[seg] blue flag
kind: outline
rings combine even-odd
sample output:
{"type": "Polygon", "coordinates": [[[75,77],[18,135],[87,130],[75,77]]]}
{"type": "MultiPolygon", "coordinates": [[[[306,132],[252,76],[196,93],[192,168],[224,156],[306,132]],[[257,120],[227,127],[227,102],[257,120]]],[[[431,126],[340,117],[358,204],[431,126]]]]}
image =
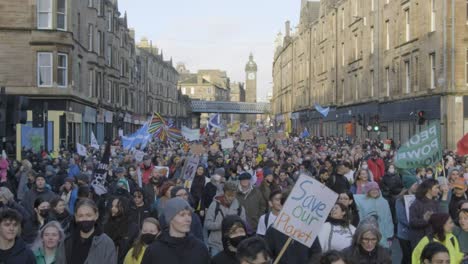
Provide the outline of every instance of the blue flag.
{"type": "Polygon", "coordinates": [[[148,123],[145,123],[141,128],[131,135],[122,137],[122,144],[125,150],[126,149],[131,149],[136,147],[141,144],[141,149],[145,148],[147,144],[151,138],[151,134],[148,133],[148,123]]]}
{"type": "Polygon", "coordinates": [[[304,128],[303,132],[301,133],[300,138],[305,138],[310,136],[310,133],[309,133],[307,128],[304,128]]]}
{"type": "Polygon", "coordinates": [[[328,113],[329,113],[330,107],[325,108],[321,107],[318,103],[315,103],[315,108],[322,116],[327,117],[328,113]]]}
{"type": "Polygon", "coordinates": [[[211,130],[212,128],[216,128],[220,129],[221,127],[221,118],[220,114],[212,114],[209,119],[208,124],[208,129],[211,130]]]}

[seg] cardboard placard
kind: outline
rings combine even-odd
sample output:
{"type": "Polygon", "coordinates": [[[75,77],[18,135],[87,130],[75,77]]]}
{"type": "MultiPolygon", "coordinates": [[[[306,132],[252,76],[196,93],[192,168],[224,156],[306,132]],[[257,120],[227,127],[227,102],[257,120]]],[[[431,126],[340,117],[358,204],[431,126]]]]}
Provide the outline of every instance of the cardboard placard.
{"type": "Polygon", "coordinates": [[[155,166],[153,170],[156,170],[159,175],[164,176],[167,178],[168,178],[169,174],[169,167],[163,166],[155,166]]]}
{"type": "Polygon", "coordinates": [[[205,147],[204,149],[203,145],[199,144],[195,144],[191,145],[190,149],[193,155],[201,155],[205,153],[205,147]]]}
{"type": "Polygon", "coordinates": [[[410,208],[412,204],[415,200],[416,199],[415,195],[404,195],[404,199],[405,205],[406,216],[409,223],[409,214],[410,208]]]}
{"type": "Polygon", "coordinates": [[[259,145],[263,144],[267,144],[268,142],[268,138],[264,136],[260,136],[258,137],[257,138],[257,144],[259,145]]]}
{"type": "Polygon", "coordinates": [[[221,145],[223,149],[233,149],[234,147],[233,139],[231,138],[225,138],[227,139],[222,139],[221,141],[221,145]]]}
{"type": "Polygon", "coordinates": [[[241,136],[241,140],[253,140],[254,138],[254,133],[251,131],[244,131],[246,132],[242,132],[241,136]]]}
{"type": "Polygon", "coordinates": [[[301,175],[296,183],[276,220],[273,225],[274,228],[300,243],[310,248],[316,238],[321,227],[327,218],[338,197],[338,195],[327,187],[311,177],[305,175],[301,175]]]}
{"type": "Polygon", "coordinates": [[[236,149],[238,152],[242,152],[244,151],[245,143],[244,141],[241,141],[237,147],[236,149]]]}
{"type": "Polygon", "coordinates": [[[182,174],[183,179],[187,181],[192,181],[195,175],[198,165],[200,157],[194,155],[186,159],[182,174]]]}
{"type": "Polygon", "coordinates": [[[142,161],[145,154],[143,151],[135,151],[134,156],[136,161],[140,162],[142,161]]]}

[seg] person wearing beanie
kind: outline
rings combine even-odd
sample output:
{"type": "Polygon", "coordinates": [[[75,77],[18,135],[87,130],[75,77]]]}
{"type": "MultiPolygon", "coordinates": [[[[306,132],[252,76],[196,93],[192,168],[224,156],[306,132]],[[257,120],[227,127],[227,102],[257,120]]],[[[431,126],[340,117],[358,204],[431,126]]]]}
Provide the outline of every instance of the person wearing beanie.
{"type": "Polygon", "coordinates": [[[222,241],[224,250],[214,256],[211,263],[214,264],[238,264],[237,257],[236,259],[237,248],[240,243],[247,238],[247,231],[246,226],[243,220],[239,216],[235,215],[228,215],[223,219],[222,224],[222,241]]]}
{"type": "Polygon", "coordinates": [[[266,202],[263,197],[261,191],[257,187],[253,186],[251,181],[252,177],[250,173],[244,171],[239,177],[239,186],[236,197],[239,202],[245,209],[247,217],[247,224],[253,230],[248,230],[253,232],[257,229],[258,221],[261,215],[265,214],[267,209],[266,202]]]}
{"type": "Polygon", "coordinates": [[[409,217],[406,212],[406,205],[405,196],[413,197],[416,192],[417,188],[419,184],[415,175],[404,175],[403,178],[403,184],[404,190],[397,198],[395,202],[395,206],[397,223],[397,231],[396,236],[398,239],[402,254],[402,259],[401,263],[411,263],[412,248],[411,243],[410,231],[410,227],[408,219],[409,217]]]}
{"type": "Polygon", "coordinates": [[[161,234],[156,241],[149,245],[144,255],[141,264],[161,264],[165,263],[178,264],[183,264],[187,263],[196,264],[210,264],[210,257],[207,249],[204,243],[190,234],[190,228],[192,220],[192,209],[186,200],[179,197],[168,199],[164,212],[164,220],[168,223],[169,227],[167,230],[163,230],[161,234]]]}
{"type": "Polygon", "coordinates": [[[364,194],[355,195],[354,197],[359,212],[359,216],[362,221],[370,217],[377,219],[379,230],[382,235],[380,242],[381,246],[388,248],[390,247],[392,239],[394,235],[394,226],[390,209],[388,201],[382,197],[378,183],[372,181],[367,183],[363,188],[364,194]]]}
{"type": "MultiPolygon", "coordinates": [[[[190,233],[199,240],[204,241],[202,224],[199,215],[195,213],[195,212],[192,207],[192,220],[190,229],[190,233]]],[[[171,198],[177,198],[175,197],[181,198],[188,202],[190,205],[189,198],[189,194],[185,188],[181,186],[176,186],[171,189],[171,198]]],[[[161,216],[160,217],[160,221],[161,229],[164,230],[168,230],[169,226],[165,219],[164,215],[164,211],[163,211],[161,216]]]]}
{"type": "Polygon", "coordinates": [[[422,252],[425,246],[431,242],[437,242],[443,244],[448,250],[450,257],[450,264],[458,264],[462,261],[464,256],[460,249],[458,239],[452,234],[454,226],[454,224],[449,214],[445,213],[435,213],[430,216],[429,222],[433,231],[428,235],[424,236],[419,242],[413,251],[412,256],[412,263],[418,263],[422,252]]]}

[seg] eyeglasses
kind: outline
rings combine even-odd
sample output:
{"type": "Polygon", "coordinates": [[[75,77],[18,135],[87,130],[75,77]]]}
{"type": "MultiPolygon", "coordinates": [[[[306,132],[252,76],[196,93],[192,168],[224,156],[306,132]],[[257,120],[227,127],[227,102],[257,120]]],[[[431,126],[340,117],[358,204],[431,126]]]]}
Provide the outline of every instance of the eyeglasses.
{"type": "Polygon", "coordinates": [[[362,242],[367,243],[376,243],[378,241],[377,238],[362,238],[362,242]]]}

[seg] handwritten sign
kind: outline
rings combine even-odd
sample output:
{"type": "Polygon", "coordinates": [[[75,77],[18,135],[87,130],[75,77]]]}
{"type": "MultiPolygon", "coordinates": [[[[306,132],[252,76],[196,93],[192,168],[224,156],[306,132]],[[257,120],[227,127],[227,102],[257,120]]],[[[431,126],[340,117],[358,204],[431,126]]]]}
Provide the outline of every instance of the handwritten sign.
{"type": "Polygon", "coordinates": [[[319,233],[321,227],[327,218],[337,199],[338,195],[327,187],[314,179],[305,175],[301,175],[298,180],[293,189],[276,220],[273,225],[275,229],[310,248],[319,233]]]}
{"type": "Polygon", "coordinates": [[[254,135],[252,131],[244,131],[246,132],[242,132],[241,137],[242,140],[252,140],[254,139],[254,135]]]}
{"type": "Polygon", "coordinates": [[[245,143],[244,141],[241,141],[237,147],[237,151],[239,152],[243,152],[244,151],[245,143]]]}
{"type": "Polygon", "coordinates": [[[134,156],[136,161],[141,162],[143,160],[145,153],[142,151],[135,151],[134,156]]]}
{"type": "Polygon", "coordinates": [[[195,145],[191,145],[190,149],[191,149],[192,154],[197,155],[201,155],[205,153],[205,147],[204,149],[203,145],[199,144],[193,144],[195,145]]]}
{"type": "Polygon", "coordinates": [[[199,160],[200,159],[199,156],[190,156],[186,161],[184,166],[182,175],[184,180],[188,181],[192,181],[194,177],[198,166],[199,160]]]}
{"type": "Polygon", "coordinates": [[[405,205],[406,215],[408,222],[410,221],[409,218],[409,214],[410,208],[412,204],[415,200],[415,195],[404,195],[404,199],[405,205]]]}
{"type": "Polygon", "coordinates": [[[161,176],[165,176],[167,179],[169,176],[169,167],[161,166],[155,166],[153,170],[157,171],[157,173],[161,176]]]}
{"type": "Polygon", "coordinates": [[[233,139],[231,138],[225,138],[227,139],[222,139],[221,141],[221,145],[223,149],[233,149],[234,147],[233,139]]]}

